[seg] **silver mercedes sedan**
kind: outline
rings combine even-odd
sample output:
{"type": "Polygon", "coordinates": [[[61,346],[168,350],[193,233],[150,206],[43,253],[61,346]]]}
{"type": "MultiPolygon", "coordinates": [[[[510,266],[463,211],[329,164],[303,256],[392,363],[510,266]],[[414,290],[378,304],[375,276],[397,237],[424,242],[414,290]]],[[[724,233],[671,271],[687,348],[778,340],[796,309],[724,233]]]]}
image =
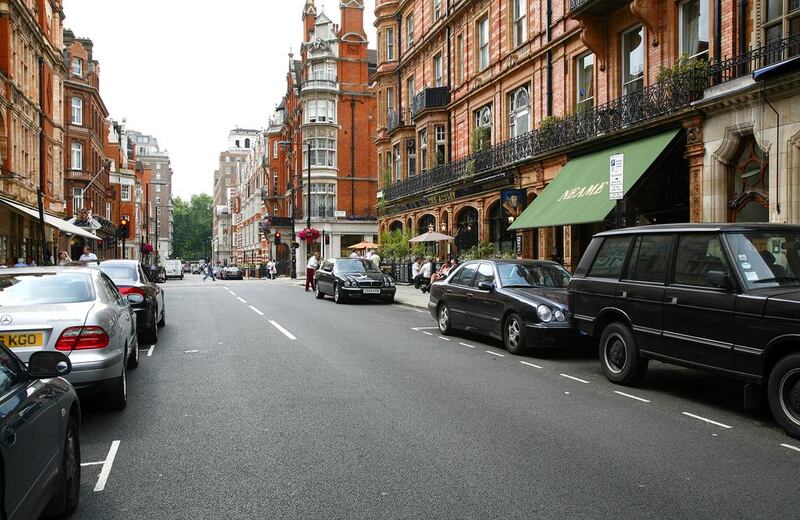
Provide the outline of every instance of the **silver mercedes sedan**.
{"type": "Polygon", "coordinates": [[[81,394],[99,394],[108,408],[122,410],[127,404],[127,387],[126,370],[136,368],[139,362],[135,314],[126,298],[122,296],[108,276],[98,269],[86,267],[32,267],[0,270],[0,340],[26,363],[33,352],[42,351],[61,351],[69,357],[73,371],[66,377],[81,394]]]}

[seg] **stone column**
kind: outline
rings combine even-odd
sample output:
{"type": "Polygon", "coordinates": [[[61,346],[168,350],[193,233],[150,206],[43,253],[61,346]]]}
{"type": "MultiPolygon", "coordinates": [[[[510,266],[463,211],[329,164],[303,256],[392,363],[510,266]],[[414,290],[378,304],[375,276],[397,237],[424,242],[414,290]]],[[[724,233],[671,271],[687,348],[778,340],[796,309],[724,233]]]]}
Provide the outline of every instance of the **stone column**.
{"type": "Polygon", "coordinates": [[[700,115],[689,120],[683,121],[683,126],[686,131],[686,144],[684,156],[689,161],[689,177],[690,191],[689,195],[690,217],[690,222],[703,222],[703,165],[705,150],[702,131],[703,119],[700,115]]]}

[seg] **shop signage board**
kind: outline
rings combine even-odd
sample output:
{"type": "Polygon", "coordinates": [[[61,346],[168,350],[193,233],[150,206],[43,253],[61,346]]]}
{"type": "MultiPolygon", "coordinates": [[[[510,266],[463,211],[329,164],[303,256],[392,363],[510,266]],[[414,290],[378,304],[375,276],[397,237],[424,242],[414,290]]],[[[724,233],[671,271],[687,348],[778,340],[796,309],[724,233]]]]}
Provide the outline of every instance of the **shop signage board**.
{"type": "Polygon", "coordinates": [[[619,200],[623,199],[624,193],[623,183],[624,179],[624,154],[615,154],[610,156],[609,187],[609,200],[619,200]]]}

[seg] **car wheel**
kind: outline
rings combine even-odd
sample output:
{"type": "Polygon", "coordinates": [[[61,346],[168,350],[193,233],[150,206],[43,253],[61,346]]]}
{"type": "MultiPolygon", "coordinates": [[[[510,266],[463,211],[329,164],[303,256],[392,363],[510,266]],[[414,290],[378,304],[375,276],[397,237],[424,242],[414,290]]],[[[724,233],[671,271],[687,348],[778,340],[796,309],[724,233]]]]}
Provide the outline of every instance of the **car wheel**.
{"type": "Polygon", "coordinates": [[[159,328],[160,327],[164,327],[166,323],[165,309],[162,309],[161,316],[161,317],[157,324],[159,328]]]}
{"type": "Polygon", "coordinates": [[[139,365],[139,355],[140,357],[138,345],[133,345],[133,350],[132,355],[129,356],[127,366],[128,369],[136,369],[139,365]]]}
{"type": "Polygon", "coordinates": [[[774,366],[769,376],[767,388],[767,399],[773,416],[780,427],[793,437],[800,439],[800,353],[794,353],[783,358],[774,366]]]}
{"type": "Polygon", "coordinates": [[[390,296],[384,298],[383,301],[384,303],[389,304],[393,303],[394,301],[395,296],[394,295],[390,295],[390,296]]]}
{"type": "Polygon", "coordinates": [[[107,409],[114,410],[122,410],[126,407],[127,401],[127,386],[126,363],[123,363],[121,375],[115,380],[112,388],[106,397],[105,403],[107,409]]]}
{"type": "Polygon", "coordinates": [[[510,353],[519,355],[525,352],[526,348],[526,344],[524,324],[518,314],[512,312],[506,319],[503,328],[503,337],[506,350],[510,353]]]}
{"type": "Polygon", "coordinates": [[[452,331],[450,320],[449,308],[447,304],[444,303],[439,306],[437,314],[438,319],[437,320],[439,330],[442,335],[449,335],[452,331]]]}
{"type": "Polygon", "coordinates": [[[630,386],[637,384],[643,376],[648,366],[648,360],[641,357],[632,332],[627,326],[618,322],[607,325],[600,338],[599,355],[603,372],[610,381],[618,384],[630,386]]]}
{"type": "Polygon", "coordinates": [[[72,515],[77,508],[79,502],[81,473],[80,466],[81,461],[80,452],[79,429],[75,418],[71,415],[68,420],[60,469],[60,487],[53,497],[45,513],[48,517],[59,518],[64,518],[72,515]]]}
{"type": "Polygon", "coordinates": [[[340,304],[344,303],[345,299],[346,299],[345,295],[341,292],[338,284],[334,284],[334,299],[335,303],[340,304]]]}
{"type": "Polygon", "coordinates": [[[158,323],[157,325],[158,317],[158,309],[156,309],[152,318],[152,323],[151,327],[147,330],[145,339],[145,343],[150,344],[156,344],[158,341],[158,323]]]}
{"type": "Polygon", "coordinates": [[[315,285],[315,297],[318,299],[324,299],[325,295],[321,290],[318,281],[315,285]]]}

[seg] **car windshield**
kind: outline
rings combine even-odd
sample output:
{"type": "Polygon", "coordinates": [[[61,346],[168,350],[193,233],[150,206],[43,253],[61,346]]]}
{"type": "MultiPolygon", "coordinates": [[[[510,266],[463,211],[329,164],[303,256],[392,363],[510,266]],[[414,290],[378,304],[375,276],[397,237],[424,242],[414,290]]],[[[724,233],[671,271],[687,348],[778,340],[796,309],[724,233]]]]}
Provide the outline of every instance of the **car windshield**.
{"type": "Polygon", "coordinates": [[[378,270],[371,261],[356,259],[343,259],[345,260],[340,260],[335,263],[335,272],[340,273],[378,273],[378,270]]]}
{"type": "Polygon", "coordinates": [[[100,269],[116,283],[125,282],[133,282],[138,280],[136,267],[127,265],[109,265],[100,263],[100,269]]]}
{"type": "Polygon", "coordinates": [[[86,302],[94,300],[94,293],[90,276],[85,273],[75,273],[64,272],[56,273],[0,275],[0,307],[8,306],[86,302]]]}
{"type": "Polygon", "coordinates": [[[729,234],[727,239],[737,271],[750,289],[788,285],[800,285],[800,232],[756,232],[729,234]]]}
{"type": "Polygon", "coordinates": [[[503,287],[541,287],[566,288],[571,278],[571,274],[567,270],[560,266],[555,264],[506,264],[500,263],[498,267],[501,282],[503,287]]]}

